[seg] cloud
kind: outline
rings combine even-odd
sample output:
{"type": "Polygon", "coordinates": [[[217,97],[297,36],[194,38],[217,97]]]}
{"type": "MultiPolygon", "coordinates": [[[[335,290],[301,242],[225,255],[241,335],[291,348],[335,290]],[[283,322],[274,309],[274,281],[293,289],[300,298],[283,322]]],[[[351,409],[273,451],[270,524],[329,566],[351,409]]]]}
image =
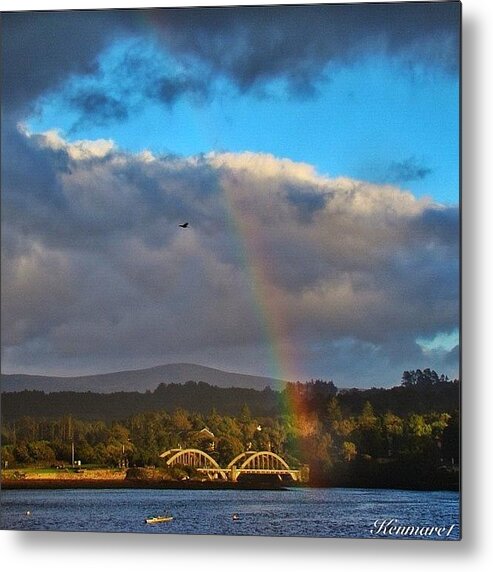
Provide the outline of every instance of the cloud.
{"type": "Polygon", "coordinates": [[[354,61],[377,53],[399,60],[408,69],[424,68],[458,73],[459,2],[430,2],[426,3],[403,3],[236,7],[174,9],[74,11],[4,13],[2,19],[2,104],[5,112],[15,113],[17,121],[32,111],[34,103],[42,96],[61,88],[76,77],[97,80],[103,75],[101,54],[122,42],[138,42],[159,48],[161,55],[154,66],[136,50],[129,50],[111,73],[115,92],[111,96],[93,81],[86,81],[80,91],[68,92],[74,108],[99,122],[122,119],[141,97],[154,97],[171,106],[179,97],[191,97],[202,102],[214,89],[214,80],[221,77],[241,91],[266,92],[262,89],[272,81],[282,82],[291,96],[304,97],[316,94],[318,85],[334,67],[351,65],[354,61]],[[139,81],[131,86],[125,85],[125,80],[133,74],[139,81]],[[170,69],[165,61],[174,62],[175,69],[170,69]]]}
{"type": "Polygon", "coordinates": [[[128,118],[128,111],[126,105],[120,100],[105,93],[101,90],[97,89],[93,91],[85,90],[80,91],[72,96],[70,100],[70,104],[79,110],[82,116],[82,120],[86,122],[90,119],[90,123],[105,124],[110,120],[122,121],[128,118]]]}
{"type": "Polygon", "coordinates": [[[228,8],[158,11],[153,12],[153,20],[160,31],[159,38],[174,55],[198,60],[215,72],[231,78],[241,90],[247,90],[273,79],[283,79],[294,93],[310,93],[323,76],[328,65],[346,65],[371,53],[382,53],[403,59],[409,66],[418,65],[443,69],[450,72],[458,69],[458,40],[460,3],[394,4],[393,3],[319,6],[290,6],[250,7],[232,10],[228,8]]]}
{"type": "Polygon", "coordinates": [[[447,365],[451,365],[453,367],[458,368],[458,366],[460,358],[460,347],[461,346],[457,345],[455,347],[446,354],[445,361],[447,365]]]}
{"type": "MultiPolygon", "coordinates": [[[[331,179],[318,175],[312,166],[252,153],[180,157],[122,153],[111,140],[66,142],[58,133],[30,134],[17,127],[44,99],[61,93],[81,123],[121,121],[150,98],[171,107],[184,97],[200,104],[214,95],[218,80],[235,89],[264,95],[271,81],[283,86],[288,97],[312,97],[333,70],[374,54],[389,56],[411,70],[423,68],[457,74],[459,3],[354,5],[110,11],[28,12],[2,14],[2,325],[4,368],[76,372],[148,365],[167,360],[195,361],[239,369],[262,368],[269,358],[265,321],[279,319],[280,345],[299,340],[300,368],[313,377],[323,372],[345,382],[376,379],[384,367],[391,382],[400,370],[421,366],[420,359],[447,368],[456,368],[457,354],[425,356],[414,340],[456,327],[458,316],[458,210],[419,200],[395,187],[348,179],[331,179]],[[192,224],[186,232],[176,226],[186,219],[192,224]],[[103,55],[112,52],[112,70],[103,55]]],[[[390,182],[397,184],[428,175],[427,168],[412,158],[392,165],[390,182]]]]}
{"type": "MultiPolygon", "coordinates": [[[[265,367],[257,361],[272,341],[266,336],[265,321],[275,323],[279,343],[298,346],[302,372],[337,372],[344,381],[359,374],[364,381],[375,375],[379,364],[388,364],[389,372],[420,365],[419,358],[427,359],[414,340],[456,327],[458,319],[458,208],[440,206],[387,185],[376,185],[346,178],[332,179],[321,176],[309,165],[256,153],[227,153],[185,157],[124,153],[107,140],[67,142],[57,133],[34,134],[18,131],[9,137],[8,162],[4,164],[2,223],[2,338],[4,342],[4,366],[8,369],[68,367],[78,371],[180,360],[230,364],[230,369],[241,369],[250,358],[250,372],[265,367]],[[177,227],[184,219],[191,223],[187,231],[177,227]],[[371,366],[363,376],[365,358],[371,366]]],[[[452,368],[439,355],[434,362],[452,368]]]]}
{"type": "Polygon", "coordinates": [[[31,111],[33,102],[44,93],[59,86],[72,74],[90,74],[96,70],[96,57],[104,48],[122,36],[124,29],[126,34],[130,33],[134,27],[124,12],[114,11],[89,11],[18,12],[2,13],[2,108],[9,113],[16,113],[17,120],[31,111]]]}
{"type": "Polygon", "coordinates": [[[44,133],[31,135],[25,131],[26,136],[33,141],[38,148],[43,149],[48,149],[54,151],[60,151],[67,156],[68,159],[81,160],[89,160],[93,158],[102,159],[111,153],[115,148],[115,142],[106,139],[90,140],[77,140],[68,144],[56,130],[52,130],[44,133]]]}
{"type": "Polygon", "coordinates": [[[308,223],[313,221],[313,217],[316,212],[323,209],[325,206],[328,196],[319,192],[313,192],[310,188],[299,191],[301,190],[297,187],[290,189],[288,188],[286,197],[288,201],[298,209],[299,220],[308,223]]]}
{"type": "Polygon", "coordinates": [[[411,157],[400,162],[394,161],[389,166],[386,180],[396,183],[406,183],[423,179],[432,173],[432,169],[424,165],[418,163],[417,158],[411,157]]]}
{"type": "Polygon", "coordinates": [[[153,82],[154,87],[151,93],[155,98],[169,106],[173,105],[179,98],[187,94],[203,100],[207,97],[208,91],[208,87],[204,81],[195,79],[184,74],[179,76],[162,77],[153,82]]]}
{"type": "Polygon", "coordinates": [[[171,109],[180,99],[189,98],[196,106],[206,102],[214,90],[214,82],[203,69],[195,65],[186,65],[175,58],[151,37],[136,37],[130,36],[127,40],[115,43],[102,52],[98,57],[92,73],[83,75],[72,75],[59,92],[54,92],[48,99],[58,98],[59,105],[78,117],[73,126],[73,132],[88,125],[104,125],[125,121],[129,115],[142,110],[150,102],[157,102],[171,109]]]}
{"type": "Polygon", "coordinates": [[[361,176],[366,179],[382,184],[406,185],[411,182],[424,180],[433,173],[433,169],[427,165],[423,159],[419,159],[411,155],[410,157],[400,160],[377,159],[367,164],[361,168],[361,176]]]}

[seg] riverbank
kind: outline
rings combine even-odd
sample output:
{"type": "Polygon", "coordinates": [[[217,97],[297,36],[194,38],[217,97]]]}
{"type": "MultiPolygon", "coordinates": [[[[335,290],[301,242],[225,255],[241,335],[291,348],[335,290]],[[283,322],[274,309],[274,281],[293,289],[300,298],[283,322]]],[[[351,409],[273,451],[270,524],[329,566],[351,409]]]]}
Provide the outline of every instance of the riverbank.
{"type": "Polygon", "coordinates": [[[314,478],[308,483],[284,482],[274,478],[269,480],[243,479],[233,482],[220,479],[214,480],[195,478],[171,478],[167,472],[159,469],[146,468],[116,469],[105,468],[93,469],[32,469],[34,468],[2,471],[0,486],[3,490],[43,489],[47,490],[68,489],[156,489],[213,490],[284,490],[288,487],[327,488],[407,490],[413,491],[460,491],[460,474],[458,470],[439,470],[431,473],[407,472],[391,470],[381,470],[390,466],[380,466],[377,472],[373,463],[365,467],[355,464],[352,471],[342,471],[335,466],[329,478],[314,474],[314,478]]]}
{"type": "Polygon", "coordinates": [[[0,490],[52,490],[75,489],[116,489],[197,490],[286,490],[293,487],[312,488],[333,488],[356,489],[367,488],[371,490],[402,490],[427,492],[436,491],[447,491],[456,492],[460,490],[458,483],[435,484],[431,486],[427,483],[418,483],[413,486],[399,483],[396,487],[385,483],[379,483],[380,486],[364,486],[363,482],[311,483],[300,484],[296,483],[284,484],[222,481],[195,481],[191,480],[179,481],[160,480],[100,479],[46,479],[38,478],[36,479],[4,479],[0,481],[0,490]]]}
{"type": "Polygon", "coordinates": [[[288,490],[282,483],[278,485],[270,483],[246,483],[226,481],[183,481],[114,479],[71,479],[67,478],[61,479],[4,479],[0,483],[1,490],[19,490],[42,489],[47,490],[70,489],[150,489],[209,490],[288,490]]]}
{"type": "Polygon", "coordinates": [[[430,491],[459,491],[461,480],[460,470],[458,466],[449,466],[429,467],[425,465],[399,461],[383,461],[376,459],[359,459],[349,463],[335,463],[329,471],[310,471],[310,484],[324,488],[361,488],[397,490],[430,491]]]}
{"type": "Polygon", "coordinates": [[[199,478],[171,478],[166,470],[151,468],[99,468],[81,469],[65,468],[61,469],[51,468],[25,468],[27,469],[3,470],[1,474],[0,485],[2,490],[51,489],[167,489],[211,490],[285,490],[286,483],[275,478],[244,480],[237,482],[226,481],[221,479],[214,480],[199,478]]]}

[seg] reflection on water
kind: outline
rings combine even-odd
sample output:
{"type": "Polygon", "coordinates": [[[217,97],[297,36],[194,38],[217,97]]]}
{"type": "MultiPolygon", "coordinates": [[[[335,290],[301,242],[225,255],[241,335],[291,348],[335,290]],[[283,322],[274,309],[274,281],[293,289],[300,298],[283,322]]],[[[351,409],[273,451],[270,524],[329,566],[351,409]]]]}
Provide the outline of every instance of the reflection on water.
{"type": "Polygon", "coordinates": [[[377,520],[394,519],[397,524],[409,526],[455,526],[448,537],[429,536],[433,540],[457,540],[459,536],[459,494],[454,492],[433,492],[359,489],[313,489],[303,488],[284,491],[268,491],[226,490],[222,491],[184,490],[43,490],[14,490],[1,492],[1,529],[31,530],[119,532],[240,535],[375,538],[371,530],[377,520]],[[151,525],[144,523],[147,516],[173,514],[174,521],[151,525]],[[233,520],[234,512],[239,516],[233,520]]]}

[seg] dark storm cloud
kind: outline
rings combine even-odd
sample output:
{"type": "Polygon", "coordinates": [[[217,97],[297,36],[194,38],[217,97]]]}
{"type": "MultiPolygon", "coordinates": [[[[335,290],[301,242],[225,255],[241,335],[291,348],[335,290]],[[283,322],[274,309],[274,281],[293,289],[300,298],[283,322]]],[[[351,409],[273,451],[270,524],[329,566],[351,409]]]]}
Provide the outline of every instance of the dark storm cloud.
{"type": "Polygon", "coordinates": [[[258,154],[220,155],[184,158],[121,153],[109,141],[80,141],[69,144],[54,133],[27,135],[16,124],[30,114],[39,98],[62,88],[84,121],[122,120],[141,97],[158,99],[170,106],[184,96],[202,102],[210,93],[213,76],[224,76],[240,90],[254,90],[278,78],[298,97],[313,93],[330,65],[346,65],[373,50],[402,58],[412,66],[421,64],[454,72],[457,64],[458,3],[408,4],[245,8],[241,9],[152,10],[146,14],[155,26],[142,25],[140,12],[74,12],[2,14],[2,331],[4,367],[21,370],[29,364],[58,371],[62,363],[76,371],[135,366],[136,360],[152,363],[174,359],[229,364],[256,364],[267,343],[251,275],[261,276],[266,302],[276,300],[287,337],[296,334],[306,349],[305,370],[316,366],[318,371],[375,380],[383,362],[395,369],[414,369],[423,355],[414,339],[454,328],[458,320],[458,208],[443,208],[394,189],[345,179],[331,180],[318,176],[310,167],[258,154]],[[66,88],[69,77],[101,78],[100,54],[118,38],[150,36],[189,73],[149,68],[145,58],[127,56],[117,74],[123,80],[139,69],[138,82],[109,94],[91,81],[66,88]],[[187,219],[192,225],[186,232],[176,226],[187,219]]]}
{"type": "Polygon", "coordinates": [[[324,208],[327,198],[325,195],[313,192],[309,189],[303,191],[298,188],[288,188],[287,193],[287,200],[298,210],[298,214],[300,221],[308,223],[313,220],[313,215],[318,211],[324,208]]]}
{"type": "Polygon", "coordinates": [[[125,120],[128,116],[128,111],[126,105],[121,101],[99,89],[91,91],[86,89],[80,91],[72,96],[70,100],[71,105],[75,107],[80,111],[84,121],[99,124],[105,124],[109,121],[115,120],[120,121],[125,120]]]}
{"type": "Polygon", "coordinates": [[[187,98],[197,105],[205,104],[211,94],[213,82],[202,69],[198,71],[192,67],[180,69],[180,65],[175,61],[176,69],[170,67],[170,57],[166,58],[153,41],[133,37],[119,53],[110,55],[111,66],[105,66],[104,57],[100,59],[93,74],[74,77],[63,86],[62,95],[64,105],[68,105],[71,111],[77,113],[79,118],[72,127],[74,131],[83,126],[94,124],[108,124],[124,120],[132,113],[142,110],[149,101],[156,101],[170,108],[180,99],[187,98]]]}
{"type": "Polygon", "coordinates": [[[339,341],[331,341],[308,352],[306,357],[307,363],[312,365],[312,376],[320,376],[320,372],[326,372],[326,378],[332,378],[339,387],[379,387],[389,385],[399,385],[403,371],[429,367],[439,372],[445,372],[452,378],[458,375],[458,361],[447,352],[435,352],[431,354],[423,351],[413,339],[398,339],[394,345],[387,345],[379,347],[372,344],[350,339],[339,341]]]}
{"type": "Polygon", "coordinates": [[[388,172],[386,179],[391,182],[396,183],[406,183],[423,179],[432,173],[432,169],[424,165],[418,163],[415,157],[411,157],[399,162],[393,162],[389,165],[388,172]]]}
{"type": "Polygon", "coordinates": [[[327,63],[346,64],[373,51],[382,51],[390,55],[402,57],[411,65],[416,63],[441,68],[451,72],[458,69],[459,2],[429,2],[425,3],[395,3],[316,6],[280,6],[248,7],[233,10],[225,8],[184,10],[152,11],[154,21],[161,29],[160,39],[176,54],[199,59],[217,72],[233,79],[240,89],[246,90],[263,81],[277,78],[285,79],[295,92],[309,92],[322,76],[327,63]]]}
{"type": "Polygon", "coordinates": [[[124,12],[86,11],[59,11],[57,12],[22,12],[2,13],[2,107],[9,112],[16,110],[19,119],[21,114],[29,112],[31,104],[38,96],[60,85],[71,74],[86,74],[95,71],[96,58],[103,48],[119,37],[124,28],[127,33],[134,28],[124,12]]]}
{"type": "MultiPolygon", "coordinates": [[[[427,2],[309,6],[275,6],[231,8],[159,9],[119,11],[73,11],[6,13],[2,19],[2,104],[5,111],[17,110],[17,117],[27,113],[31,104],[41,95],[61,86],[64,80],[75,74],[98,74],[97,56],[116,39],[126,37],[153,37],[186,68],[190,65],[198,66],[194,79],[162,73],[158,83],[158,90],[164,102],[169,104],[183,94],[202,95],[206,85],[211,86],[211,75],[218,74],[227,78],[241,90],[254,89],[273,79],[284,80],[293,94],[300,95],[313,94],[329,65],[345,65],[372,52],[381,52],[401,58],[408,66],[423,65],[456,72],[458,65],[458,41],[460,4],[455,2],[427,2]]],[[[91,103],[90,95],[86,93],[87,101],[78,101],[89,113],[97,110],[91,103]]],[[[130,58],[124,65],[129,73],[137,68],[130,58]]],[[[148,77],[141,89],[147,91],[155,78],[148,77]]],[[[102,108],[111,111],[105,102],[102,108]]]]}
{"type": "MultiPolygon", "coordinates": [[[[2,234],[11,222],[15,221],[20,227],[22,234],[27,234],[31,232],[32,223],[29,213],[36,212],[36,217],[42,227],[48,229],[53,226],[45,221],[51,221],[55,214],[58,219],[58,213],[63,213],[67,207],[66,199],[59,179],[60,174],[69,172],[68,158],[65,152],[48,149],[40,148],[36,141],[28,137],[19,130],[11,116],[6,115],[2,119],[1,173],[2,183],[2,234]]],[[[2,242],[2,251],[7,248],[6,242],[2,242]]]]}
{"type": "Polygon", "coordinates": [[[211,194],[217,189],[217,176],[206,162],[199,158],[193,165],[170,155],[163,162],[147,161],[141,156],[122,156],[116,152],[109,141],[88,141],[76,142],[69,146],[54,131],[43,135],[27,136],[12,130],[9,134],[6,152],[10,160],[3,165],[3,221],[6,226],[16,223],[25,235],[41,239],[49,246],[71,248],[98,249],[101,241],[118,240],[127,233],[136,233],[150,243],[155,242],[161,245],[168,240],[167,225],[188,216],[200,219],[206,233],[218,223],[219,214],[212,211],[205,217],[200,215],[211,194]],[[182,179],[186,181],[186,196],[177,191],[183,187],[182,179]],[[26,161],[36,169],[25,169],[26,161]]]}
{"type": "Polygon", "coordinates": [[[191,95],[197,100],[203,100],[207,97],[208,89],[206,83],[201,80],[197,80],[193,78],[182,75],[183,76],[162,77],[153,82],[153,88],[150,94],[155,98],[169,106],[173,105],[179,98],[185,95],[191,95]]]}
{"type": "Polygon", "coordinates": [[[446,353],[445,362],[447,365],[451,365],[456,367],[457,369],[459,364],[460,356],[460,346],[456,345],[453,349],[446,353]]]}
{"type": "Polygon", "coordinates": [[[338,356],[349,356],[355,374],[365,355],[376,370],[378,360],[396,370],[428,358],[414,340],[456,327],[458,316],[457,226],[453,232],[458,209],[440,207],[391,188],[344,179],[323,179],[309,166],[254,153],[209,155],[185,158],[122,153],[107,141],[66,142],[54,132],[41,135],[18,134],[17,145],[24,145],[5,171],[2,217],[2,335],[6,367],[21,369],[35,358],[42,368],[64,363],[80,370],[89,362],[106,369],[120,360],[168,361],[172,355],[189,362],[192,356],[218,356],[219,360],[249,355],[250,349],[269,343],[254,298],[262,290],[266,312],[273,303],[285,336],[294,338],[307,355],[306,372],[317,363],[325,371],[338,371],[338,356]],[[23,156],[38,166],[28,176],[21,171],[23,156]],[[313,347],[328,349],[323,360],[313,347]],[[182,230],[177,225],[190,220],[190,229],[182,230]],[[300,219],[300,205],[311,215],[300,219]]]}
{"type": "Polygon", "coordinates": [[[457,246],[456,240],[457,230],[459,227],[459,213],[457,209],[453,208],[449,208],[438,211],[430,210],[425,213],[416,231],[425,235],[432,241],[438,232],[443,242],[456,245],[457,246]]]}

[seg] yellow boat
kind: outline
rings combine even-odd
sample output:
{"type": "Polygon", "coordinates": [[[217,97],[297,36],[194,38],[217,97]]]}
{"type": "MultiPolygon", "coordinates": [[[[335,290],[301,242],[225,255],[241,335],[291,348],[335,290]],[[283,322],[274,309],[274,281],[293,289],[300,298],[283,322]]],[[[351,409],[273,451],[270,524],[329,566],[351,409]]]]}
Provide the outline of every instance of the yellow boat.
{"type": "Polygon", "coordinates": [[[144,521],[148,524],[153,524],[157,523],[168,522],[173,520],[173,516],[156,516],[154,517],[149,517],[144,521]]]}

